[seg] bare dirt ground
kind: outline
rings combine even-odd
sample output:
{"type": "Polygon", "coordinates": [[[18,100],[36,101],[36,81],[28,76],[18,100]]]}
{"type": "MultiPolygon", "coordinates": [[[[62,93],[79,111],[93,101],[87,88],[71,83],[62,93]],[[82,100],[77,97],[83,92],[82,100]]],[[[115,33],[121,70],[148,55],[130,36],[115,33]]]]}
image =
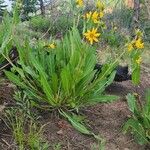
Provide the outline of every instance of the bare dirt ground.
{"type": "MultiPolygon", "coordinates": [[[[108,150],[146,150],[150,149],[145,146],[141,146],[137,144],[134,140],[133,136],[130,134],[123,135],[122,131],[122,127],[126,121],[130,117],[130,113],[128,109],[127,104],[125,97],[127,93],[131,92],[136,92],[141,95],[141,100],[144,101],[144,93],[147,88],[150,88],[150,78],[149,73],[143,71],[141,77],[141,82],[138,87],[134,87],[131,82],[132,81],[127,81],[119,83],[114,83],[109,87],[105,90],[110,94],[115,94],[120,96],[119,100],[112,103],[106,104],[101,104],[82,109],[81,111],[82,115],[86,116],[87,125],[96,134],[100,135],[107,140],[105,149],[108,150]]],[[[56,114],[46,113],[41,115],[41,119],[39,120],[42,125],[47,124],[44,128],[43,138],[45,138],[50,144],[49,150],[53,150],[55,146],[61,145],[61,150],[94,150],[93,147],[94,144],[97,144],[93,137],[83,135],[78,132],[66,121],[62,118],[61,118],[56,114]]],[[[13,146],[13,139],[10,131],[2,120],[0,120],[0,150],[16,150],[13,146]]],[[[0,106],[7,102],[8,103],[12,103],[12,95],[13,91],[11,87],[6,82],[0,89],[0,106]]],[[[98,150],[98,148],[94,149],[98,150]]]]}

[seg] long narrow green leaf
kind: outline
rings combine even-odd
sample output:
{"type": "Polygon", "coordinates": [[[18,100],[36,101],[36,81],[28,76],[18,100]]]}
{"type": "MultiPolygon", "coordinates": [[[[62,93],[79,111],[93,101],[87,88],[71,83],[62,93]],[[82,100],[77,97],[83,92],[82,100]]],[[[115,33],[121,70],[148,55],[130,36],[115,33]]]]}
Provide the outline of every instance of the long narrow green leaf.
{"type": "Polygon", "coordinates": [[[62,68],[61,76],[61,80],[62,86],[64,90],[64,94],[65,92],[68,96],[70,93],[70,87],[72,86],[70,86],[72,82],[71,79],[70,70],[68,68],[64,68],[63,70],[62,68]]]}
{"type": "MultiPolygon", "coordinates": [[[[84,134],[91,135],[93,134],[83,125],[77,121],[78,120],[73,119],[73,117],[72,117],[68,114],[65,112],[61,110],[62,111],[59,111],[61,115],[62,115],[69,120],[69,121],[73,126],[75,129],[84,134]]],[[[74,118],[75,118],[76,117],[74,117],[74,118]]]]}
{"type": "Polygon", "coordinates": [[[35,68],[39,71],[39,77],[40,75],[39,79],[40,77],[40,82],[43,88],[44,93],[47,95],[49,102],[51,105],[55,105],[54,101],[53,96],[52,90],[47,79],[47,75],[44,71],[44,70],[40,64],[41,63],[37,61],[33,54],[30,55],[30,56],[32,60],[31,61],[35,68]]]}
{"type": "Polygon", "coordinates": [[[138,85],[140,82],[140,66],[138,66],[133,70],[132,75],[132,80],[133,84],[138,85]]]}
{"type": "Polygon", "coordinates": [[[116,73],[115,69],[110,75],[108,78],[107,82],[106,83],[107,86],[111,84],[114,80],[116,73]]]}
{"type": "Polygon", "coordinates": [[[88,85],[89,84],[91,83],[94,78],[94,76],[95,72],[93,71],[91,72],[85,76],[85,77],[81,79],[79,83],[78,82],[75,88],[76,88],[76,94],[78,95],[83,94],[86,89],[85,89],[88,85]]]}
{"type": "Polygon", "coordinates": [[[7,71],[5,71],[5,73],[9,80],[10,80],[18,86],[23,88],[27,88],[27,87],[18,76],[11,72],[7,71]]]}
{"type": "Polygon", "coordinates": [[[118,99],[119,99],[119,97],[114,95],[97,95],[94,97],[93,95],[93,97],[88,99],[87,102],[87,103],[91,104],[102,103],[107,103],[112,102],[118,99]]]}
{"type": "Polygon", "coordinates": [[[136,103],[136,100],[134,96],[134,95],[129,94],[126,96],[129,107],[130,111],[134,113],[135,111],[139,111],[137,109],[136,103]]]}
{"type": "Polygon", "coordinates": [[[144,144],[148,142],[146,136],[145,132],[143,128],[139,122],[137,120],[133,119],[129,119],[126,123],[123,128],[123,132],[126,133],[131,126],[132,131],[135,133],[136,139],[137,140],[139,144],[144,144]]]}
{"type": "Polygon", "coordinates": [[[53,73],[51,78],[52,82],[51,85],[52,83],[52,89],[55,95],[57,93],[59,84],[58,77],[56,73],[53,73]]]}
{"type": "Polygon", "coordinates": [[[88,135],[94,136],[95,139],[98,140],[99,144],[100,142],[99,146],[100,144],[99,150],[104,150],[105,144],[106,143],[105,139],[101,138],[100,136],[95,134],[87,129],[85,126],[86,125],[81,124],[78,119],[75,118],[77,117],[70,117],[72,116],[68,114],[62,110],[59,110],[59,113],[63,116],[68,119],[68,120],[76,130],[78,130],[80,133],[88,135]]]}
{"type": "Polygon", "coordinates": [[[52,91],[50,86],[48,82],[45,77],[46,76],[40,75],[41,79],[41,84],[43,88],[43,90],[46,95],[48,99],[47,99],[49,103],[53,106],[55,106],[55,104],[54,99],[52,95],[52,91]]]}

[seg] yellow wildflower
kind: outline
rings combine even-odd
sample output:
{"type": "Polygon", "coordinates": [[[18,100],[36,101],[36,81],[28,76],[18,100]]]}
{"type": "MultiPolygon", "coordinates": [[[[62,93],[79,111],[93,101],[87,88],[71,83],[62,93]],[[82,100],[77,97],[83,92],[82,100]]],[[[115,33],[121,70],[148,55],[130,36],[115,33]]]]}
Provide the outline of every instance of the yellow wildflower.
{"type": "Polygon", "coordinates": [[[47,46],[47,47],[53,49],[56,47],[55,43],[52,43],[47,46]]]}
{"type": "Polygon", "coordinates": [[[104,4],[99,0],[98,0],[96,4],[96,7],[103,11],[104,9],[104,4]]]}
{"type": "Polygon", "coordinates": [[[90,12],[86,13],[86,18],[89,19],[91,18],[92,14],[91,10],[90,12]]]}
{"type": "Polygon", "coordinates": [[[93,22],[95,23],[99,23],[98,18],[99,20],[99,14],[96,10],[94,13],[93,11],[92,18],[93,22]]]}
{"type": "Polygon", "coordinates": [[[138,38],[135,42],[135,47],[139,49],[143,49],[144,47],[144,43],[143,43],[141,38],[138,38]]]}
{"type": "Polygon", "coordinates": [[[103,18],[104,14],[103,12],[100,12],[99,15],[100,18],[103,18]]]}
{"type": "Polygon", "coordinates": [[[131,52],[134,48],[132,43],[129,43],[128,46],[128,52],[131,52]]]}
{"type": "Polygon", "coordinates": [[[88,41],[89,41],[92,46],[93,42],[98,42],[98,38],[100,35],[100,33],[97,33],[97,28],[95,29],[93,28],[92,30],[88,30],[85,34],[84,32],[84,35],[88,41]]]}
{"type": "Polygon", "coordinates": [[[83,5],[83,0],[76,0],[76,2],[77,6],[82,7],[83,5]]]}
{"type": "Polygon", "coordinates": [[[136,62],[139,66],[141,64],[142,60],[141,56],[140,55],[138,59],[136,59],[136,62]]]}
{"type": "Polygon", "coordinates": [[[101,22],[95,19],[94,22],[95,24],[99,24],[101,22]]]}

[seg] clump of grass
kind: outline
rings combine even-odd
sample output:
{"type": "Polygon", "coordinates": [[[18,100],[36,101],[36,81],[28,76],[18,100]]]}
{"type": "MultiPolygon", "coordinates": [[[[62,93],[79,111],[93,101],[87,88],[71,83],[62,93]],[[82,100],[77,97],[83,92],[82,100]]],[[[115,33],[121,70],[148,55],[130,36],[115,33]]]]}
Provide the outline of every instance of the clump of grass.
{"type": "Polygon", "coordinates": [[[20,100],[16,102],[17,107],[14,108],[14,107],[5,110],[5,116],[7,124],[12,130],[12,134],[14,139],[15,144],[16,143],[19,150],[30,149],[39,149],[44,150],[48,149],[49,145],[48,143],[43,140],[42,134],[43,130],[42,132],[44,126],[40,127],[39,126],[37,122],[34,120],[36,119],[34,115],[34,118],[29,107],[29,102],[27,98],[24,94],[17,93],[17,94],[15,97],[20,100]],[[21,97],[22,96],[24,97],[21,97]]]}

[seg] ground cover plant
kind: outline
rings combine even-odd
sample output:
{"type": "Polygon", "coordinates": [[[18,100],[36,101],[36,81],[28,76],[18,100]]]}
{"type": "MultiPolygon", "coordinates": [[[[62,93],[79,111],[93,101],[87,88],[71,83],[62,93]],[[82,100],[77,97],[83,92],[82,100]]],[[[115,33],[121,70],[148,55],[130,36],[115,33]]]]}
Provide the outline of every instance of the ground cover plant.
{"type": "MultiPolygon", "coordinates": [[[[35,123],[26,121],[28,120],[26,116],[22,115],[25,118],[19,118],[14,114],[19,113],[20,115],[25,108],[26,114],[28,114],[27,110],[34,108],[45,111],[56,112],[67,119],[81,133],[94,136],[98,141],[99,145],[99,149],[104,149],[104,145],[105,141],[102,137],[85,126],[84,119],[80,115],[80,109],[88,106],[95,105],[99,103],[107,103],[112,102],[118,99],[118,96],[106,94],[105,90],[113,81],[116,73],[115,69],[122,57],[127,56],[131,63],[132,83],[137,86],[140,82],[140,70],[144,46],[143,37],[143,33],[138,29],[135,30],[134,37],[125,39],[124,38],[122,44],[116,40],[118,36],[115,28],[113,26],[109,33],[104,20],[104,6],[102,2],[97,1],[94,7],[89,11],[84,9],[86,4],[81,0],[70,1],[70,6],[73,11],[73,20],[64,36],[59,39],[51,38],[47,40],[40,38],[34,43],[30,42],[31,37],[27,36],[20,43],[20,35],[12,38],[14,31],[11,27],[10,31],[6,32],[6,36],[2,37],[1,47],[2,61],[5,59],[12,65],[11,71],[4,71],[8,79],[17,86],[17,90],[22,91],[23,96],[19,97],[19,103],[24,103],[24,96],[27,96],[27,102],[29,102],[31,108],[22,107],[21,106],[21,111],[18,106],[17,109],[12,108],[11,110],[6,112],[8,119],[13,130],[13,135],[17,144],[19,145],[20,149],[24,149],[28,147],[32,149],[40,148],[42,142],[39,131],[36,135],[38,128],[35,123]],[[100,72],[94,69],[97,59],[96,51],[99,43],[99,41],[106,41],[109,45],[119,47],[120,52],[114,60],[113,56],[109,61],[105,61],[100,72]],[[15,45],[18,53],[18,59],[15,65],[8,57],[9,51],[5,54],[3,50],[10,50],[11,45],[15,45]],[[26,124],[28,122],[30,131],[26,134],[24,132],[26,124]],[[111,36],[113,40],[103,38],[107,34],[111,36]],[[25,121],[23,125],[22,119],[25,121]],[[34,134],[38,137],[37,139],[34,134]]],[[[18,17],[16,9],[16,14],[14,17],[13,27],[16,27],[16,23],[18,17]]],[[[49,146],[47,143],[42,146],[47,150],[49,146]]]]}

